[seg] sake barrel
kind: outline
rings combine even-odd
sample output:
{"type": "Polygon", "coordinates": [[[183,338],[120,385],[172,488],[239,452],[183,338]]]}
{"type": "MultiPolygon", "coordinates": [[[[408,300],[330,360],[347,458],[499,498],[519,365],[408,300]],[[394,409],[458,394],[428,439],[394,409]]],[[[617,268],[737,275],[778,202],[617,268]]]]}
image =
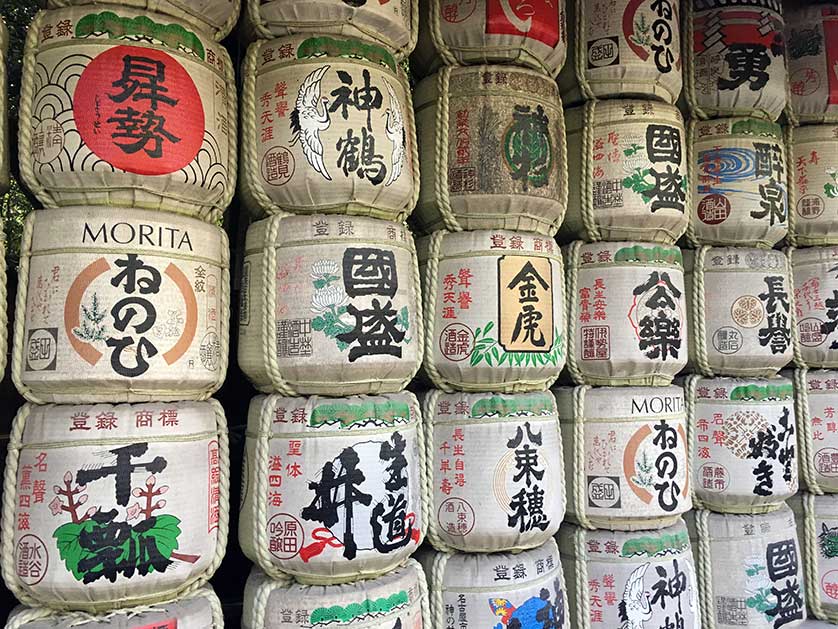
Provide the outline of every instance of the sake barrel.
{"type": "Polygon", "coordinates": [[[223,617],[221,603],[212,588],[207,585],[188,595],[148,607],[132,608],[108,612],[96,617],[82,612],[59,612],[45,608],[28,608],[21,606],[13,609],[4,629],[71,629],[80,625],[90,629],[223,629],[223,617]]]}
{"type": "Polygon", "coordinates": [[[703,510],[687,513],[686,519],[692,540],[702,596],[702,629],[732,629],[736,627],[748,627],[754,629],[772,629],[803,626],[798,621],[806,618],[803,563],[792,511],[784,504],[778,511],[759,515],[725,514],[703,510]]]}
{"type": "Polygon", "coordinates": [[[691,159],[694,169],[691,179],[692,192],[690,218],[687,235],[693,244],[721,245],[771,248],[786,236],[788,228],[786,165],[786,151],[781,128],[777,124],[752,118],[727,118],[710,121],[693,121],[690,126],[691,159]]]}
{"type": "Polygon", "coordinates": [[[345,395],[399,391],[409,383],[421,364],[424,339],[417,260],[412,236],[403,224],[358,217],[319,215],[308,217],[274,217],[252,224],[247,233],[242,278],[238,355],[240,367],[261,392],[279,391],[287,395],[305,394],[345,395]]]}
{"type": "Polygon", "coordinates": [[[415,90],[416,121],[422,175],[417,207],[413,217],[418,228],[427,233],[443,228],[451,230],[503,229],[529,231],[551,236],[555,234],[564,217],[568,191],[564,118],[556,84],[547,76],[536,71],[506,66],[478,66],[462,68],[446,68],[419,83],[415,90]]]}
{"type": "Polygon", "coordinates": [[[586,244],[576,240],[567,250],[569,318],[568,369],[576,384],[606,385],[661,386],[670,384],[674,376],[685,366],[687,359],[687,331],[682,259],[681,251],[675,246],[633,242],[607,242],[586,244]]]}
{"type": "Polygon", "coordinates": [[[417,48],[411,60],[413,68],[425,76],[442,65],[464,65],[484,63],[506,63],[533,68],[554,77],[564,64],[567,48],[567,37],[565,17],[565,0],[539,0],[533,3],[497,3],[490,0],[480,0],[465,2],[458,0],[420,0],[420,28],[417,48]]]}
{"type": "Polygon", "coordinates": [[[421,419],[418,401],[410,392],[387,395],[346,397],[341,398],[258,396],[250,404],[239,539],[245,554],[273,579],[289,574],[303,582],[331,584],[379,575],[396,567],[420,546],[425,526],[421,507],[420,472],[421,419]]]}
{"type": "Polygon", "coordinates": [[[567,629],[571,627],[567,606],[567,593],[556,542],[551,538],[539,547],[518,553],[475,554],[471,553],[430,553],[424,560],[430,593],[430,612],[429,627],[492,627],[503,626],[537,628],[546,624],[554,629],[567,629]]]}
{"type": "Polygon", "coordinates": [[[229,254],[227,237],[222,229],[187,217],[113,207],[82,207],[29,213],[23,230],[11,375],[18,390],[32,403],[131,402],[153,400],[206,399],[223,384],[227,367],[229,334],[229,254]]]}
{"type": "Polygon", "coordinates": [[[450,392],[454,390],[508,392],[546,389],[556,380],[565,362],[564,274],[560,251],[551,238],[522,232],[480,230],[452,233],[441,231],[418,242],[427,327],[427,348],[424,365],[435,386],[450,392]]]}
{"type": "Polygon", "coordinates": [[[808,367],[831,368],[838,367],[838,282],[838,246],[825,246],[790,250],[790,258],[794,284],[794,299],[797,333],[794,339],[800,354],[798,358],[808,367]]]}
{"type": "Polygon", "coordinates": [[[832,166],[838,159],[838,125],[811,125],[787,130],[790,137],[790,206],[793,210],[789,224],[789,243],[797,245],[810,246],[838,244],[838,218],[834,218],[838,213],[838,171],[832,166]]]}
{"type": "Polygon", "coordinates": [[[509,394],[491,394],[445,393],[435,389],[424,399],[425,441],[423,489],[430,512],[428,516],[428,540],[439,550],[457,550],[467,552],[519,551],[541,545],[555,533],[565,514],[565,501],[561,438],[555,400],[549,392],[509,394]]]}
{"type": "Polygon", "coordinates": [[[690,456],[692,461],[694,501],[703,508],[732,513],[761,513],[775,510],[798,490],[798,462],[796,420],[791,379],[779,377],[769,379],[707,378],[695,375],[686,380],[687,420],[690,456]]]}
{"type": "Polygon", "coordinates": [[[783,10],[781,0],[696,0],[686,3],[686,27],[685,40],[693,44],[686,47],[684,87],[686,98],[693,116],[701,119],[744,115],[777,120],[786,105],[787,81],[783,10]]]}
{"type": "Polygon", "coordinates": [[[149,13],[111,3],[107,6],[76,6],[39,13],[30,27],[24,54],[20,109],[19,158],[22,179],[44,206],[94,205],[126,206],[187,214],[214,222],[231,201],[236,186],[237,150],[236,144],[237,100],[232,63],[224,47],[214,42],[205,32],[171,16],[149,13]]]}
{"type": "Polygon", "coordinates": [[[688,305],[691,329],[689,357],[695,370],[707,375],[764,376],[774,375],[793,359],[790,265],[786,255],[780,251],[734,247],[713,247],[703,246],[696,252],[688,251],[684,254],[688,305]]]}
{"type": "Polygon", "coordinates": [[[251,30],[255,36],[264,39],[300,34],[310,34],[316,36],[345,36],[363,40],[391,51],[400,60],[410,54],[416,44],[418,25],[418,0],[402,0],[395,2],[338,2],[334,0],[307,0],[303,2],[290,2],[286,0],[245,0],[245,19],[242,26],[251,30]]]}
{"type": "Polygon", "coordinates": [[[806,605],[809,617],[838,621],[838,554],[834,549],[838,544],[838,496],[830,494],[822,495],[800,492],[787,502],[793,513],[801,551],[801,560],[805,569],[806,579],[804,586],[806,605]]]}
{"type": "Polygon", "coordinates": [[[793,374],[794,379],[795,413],[797,418],[800,478],[800,487],[816,494],[838,492],[838,418],[836,414],[838,407],[838,371],[797,369],[793,374]]]}
{"type": "Polygon", "coordinates": [[[672,244],[680,238],[687,226],[688,185],[685,132],[683,119],[677,108],[662,102],[626,100],[594,101],[566,112],[568,152],[568,169],[579,181],[569,187],[568,210],[560,231],[560,238],[567,240],[578,238],[589,241],[642,239],[672,244]]]}
{"type": "Polygon", "coordinates": [[[560,418],[565,476],[568,480],[567,519],[586,527],[617,530],[660,529],[674,524],[682,513],[691,508],[690,481],[687,454],[687,433],[683,391],[681,387],[613,387],[593,388],[583,386],[553,389],[560,418]]]}
{"type": "Polygon", "coordinates": [[[285,580],[276,582],[254,567],[246,583],[242,624],[243,629],[292,629],[333,627],[341,629],[359,626],[375,629],[391,629],[396,626],[405,629],[421,629],[427,616],[427,587],[421,567],[414,560],[408,560],[405,565],[379,578],[338,585],[305,585],[285,580]]]}
{"type": "Polygon", "coordinates": [[[794,120],[801,122],[838,122],[838,77],[834,74],[833,66],[838,54],[838,35],[836,29],[838,22],[838,4],[830,3],[808,6],[803,3],[790,3],[785,7],[785,35],[788,59],[789,102],[788,110],[794,120]]]}
{"type": "MultiPolygon", "coordinates": [[[[365,215],[391,220],[403,220],[413,210],[418,192],[419,172],[411,96],[405,75],[388,49],[345,37],[297,35],[279,39],[254,42],[248,50],[243,69],[242,124],[242,196],[247,206],[262,213],[331,213],[365,215]]],[[[294,3],[283,0],[269,3],[290,9],[297,6],[350,6],[339,2],[294,3]]]]}
{"type": "Polygon", "coordinates": [[[224,39],[232,30],[238,20],[241,0],[78,0],[46,0],[47,8],[54,9],[73,6],[102,6],[106,10],[110,7],[129,7],[139,9],[146,13],[153,12],[169,17],[174,17],[211,34],[215,40],[224,39]]]}
{"type": "Polygon", "coordinates": [[[558,538],[562,562],[568,583],[570,616],[576,629],[603,629],[657,627],[675,627],[687,629],[707,629],[699,620],[698,584],[687,529],[680,519],[676,524],[658,531],[617,532],[605,530],[590,531],[568,523],[563,524],[558,538]]]}
{"type": "Polygon", "coordinates": [[[7,458],[2,519],[3,579],[18,599],[29,605],[96,612],[155,603],[195,589],[211,577],[224,556],[228,522],[229,469],[226,420],[217,401],[109,405],[47,406],[24,405],[15,419],[7,458]]]}
{"type": "Polygon", "coordinates": [[[580,104],[585,101],[603,98],[632,96],[647,99],[661,100],[671,104],[677,101],[682,89],[681,37],[680,32],[681,0],[566,0],[568,16],[569,40],[568,58],[558,78],[559,86],[563,97],[568,104],[580,104]]]}

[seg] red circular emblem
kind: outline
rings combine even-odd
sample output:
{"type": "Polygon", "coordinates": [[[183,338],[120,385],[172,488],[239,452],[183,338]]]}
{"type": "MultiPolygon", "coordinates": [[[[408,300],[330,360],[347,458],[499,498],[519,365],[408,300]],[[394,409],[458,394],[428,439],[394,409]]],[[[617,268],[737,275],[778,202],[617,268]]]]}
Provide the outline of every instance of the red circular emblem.
{"type": "Polygon", "coordinates": [[[203,105],[193,80],[179,62],[161,50],[131,46],[117,46],[107,50],[92,60],[82,73],[75,89],[73,105],[76,125],[82,139],[96,155],[116,168],[143,175],[165,175],[180,170],[195,158],[203,142],[205,122],[203,105]]]}

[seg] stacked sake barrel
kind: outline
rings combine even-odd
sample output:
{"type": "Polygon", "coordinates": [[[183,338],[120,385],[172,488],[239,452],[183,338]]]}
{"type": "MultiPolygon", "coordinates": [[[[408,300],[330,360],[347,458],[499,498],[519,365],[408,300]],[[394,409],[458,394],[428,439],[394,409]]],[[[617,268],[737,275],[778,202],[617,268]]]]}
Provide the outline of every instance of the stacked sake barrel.
{"type": "Polygon", "coordinates": [[[428,615],[425,574],[410,557],[425,538],[420,479],[422,424],[419,402],[406,388],[421,364],[424,340],[417,258],[413,237],[403,221],[415,207],[419,188],[419,167],[411,93],[401,62],[416,44],[418,8],[411,2],[362,3],[276,1],[247,3],[245,28],[254,38],[243,64],[241,194],[255,219],[246,233],[239,319],[239,365],[261,394],[250,403],[239,530],[241,548],[255,565],[245,587],[242,626],[248,629],[321,626],[418,627],[428,615]]]}
{"type": "Polygon", "coordinates": [[[686,526],[680,516],[691,507],[684,400],[681,389],[671,383],[687,362],[687,328],[682,251],[675,244],[687,228],[688,191],[686,137],[683,119],[675,105],[682,88],[680,3],[619,1],[605,4],[576,0],[569,3],[570,54],[558,81],[566,105],[570,189],[567,218],[559,234],[567,266],[568,318],[568,374],[576,386],[554,388],[561,424],[568,492],[568,521],[559,533],[559,546],[569,585],[571,616],[574,628],[662,626],[700,628],[696,578],[686,526]],[[678,582],[676,589],[660,585],[678,582]]]}
{"type": "Polygon", "coordinates": [[[412,57],[412,72],[424,76],[415,89],[414,100],[422,178],[413,224],[424,236],[418,243],[427,339],[422,378],[433,388],[424,397],[424,499],[430,549],[420,557],[430,582],[430,626],[465,626],[530,625],[534,620],[558,629],[570,627],[565,583],[554,536],[566,512],[557,405],[548,390],[559,374],[566,360],[563,263],[554,236],[564,217],[567,200],[567,168],[563,109],[554,78],[564,63],[567,39],[564,2],[499,3],[486,0],[464,3],[421,0],[418,45],[412,57]]]}
{"type": "Polygon", "coordinates": [[[143,2],[53,2],[35,17],[26,39],[20,110],[19,162],[23,180],[45,208],[26,217],[22,239],[12,359],[12,380],[27,401],[13,422],[6,461],[2,517],[2,572],[6,585],[24,605],[8,621],[11,628],[135,622],[197,627],[222,626],[220,604],[206,584],[224,557],[228,524],[229,467],[226,419],[219,403],[211,398],[225,378],[229,344],[229,249],[226,235],[217,223],[232,196],[236,181],[236,96],[231,59],[217,40],[237,20],[238,3],[208,0],[199,3],[157,2],[158,14],[130,7],[143,2]]]}
{"type": "Polygon", "coordinates": [[[778,374],[794,357],[794,287],[789,258],[785,252],[773,249],[785,238],[793,221],[788,203],[788,176],[790,163],[783,129],[776,123],[788,101],[783,11],[780,2],[749,1],[734,3],[709,0],[690,3],[686,10],[685,94],[691,117],[688,128],[691,199],[687,240],[694,250],[685,253],[690,331],[690,370],[694,373],[685,380],[694,511],[688,519],[702,592],[702,626],[710,628],[799,626],[806,617],[802,556],[792,511],[785,503],[798,490],[797,426],[792,379],[778,374]]]}
{"type": "Polygon", "coordinates": [[[836,526],[835,508],[838,490],[833,467],[833,441],[838,430],[832,418],[838,398],[838,346],[834,332],[836,289],[835,259],[838,254],[838,227],[830,211],[837,196],[833,187],[838,137],[838,108],[832,103],[838,96],[834,72],[827,72],[838,41],[832,32],[838,23],[838,4],[810,6],[787,5],[785,35],[788,60],[789,99],[787,104],[789,172],[789,254],[794,289],[795,323],[793,330],[795,369],[793,373],[798,434],[801,493],[791,502],[796,515],[806,571],[806,602],[811,616],[838,624],[838,582],[835,555],[830,546],[836,526]]]}

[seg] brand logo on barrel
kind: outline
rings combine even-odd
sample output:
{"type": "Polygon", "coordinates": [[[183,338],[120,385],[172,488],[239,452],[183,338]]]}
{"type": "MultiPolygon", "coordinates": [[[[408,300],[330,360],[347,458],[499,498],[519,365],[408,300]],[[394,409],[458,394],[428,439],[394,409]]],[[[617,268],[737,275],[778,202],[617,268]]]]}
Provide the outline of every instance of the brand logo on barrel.
{"type": "Polygon", "coordinates": [[[646,0],[629,0],[624,11],[622,22],[623,34],[629,46],[638,58],[645,61],[652,55],[657,70],[664,74],[671,72],[674,66],[680,66],[680,58],[676,61],[678,43],[675,39],[678,21],[676,9],[669,0],[655,0],[649,4],[649,12],[639,10],[646,0]]]}
{"type": "Polygon", "coordinates": [[[587,478],[588,482],[588,506],[592,508],[603,508],[607,509],[612,508],[621,509],[621,487],[620,478],[615,476],[593,476],[589,475],[587,478]]]}
{"type": "Polygon", "coordinates": [[[606,37],[588,42],[588,69],[592,69],[602,67],[619,64],[620,60],[620,54],[619,39],[616,37],[606,37]]]}
{"type": "Polygon", "coordinates": [[[559,41],[559,0],[488,0],[486,8],[486,34],[523,35],[528,38],[537,40],[551,47],[555,47],[559,41]]]}
{"type": "Polygon", "coordinates": [[[98,157],[116,168],[141,175],[163,175],[178,171],[194,160],[204,140],[205,114],[200,95],[193,80],[181,64],[168,54],[159,49],[130,46],[115,46],[100,54],[89,63],[80,76],[73,97],[73,110],[76,126],[83,141],[98,157]]]}
{"type": "Polygon", "coordinates": [[[40,328],[31,330],[30,329],[27,346],[27,360],[26,367],[27,371],[55,371],[57,363],[57,350],[58,328],[40,328]]]}
{"type": "Polygon", "coordinates": [[[688,494],[689,474],[686,470],[686,435],[683,425],[662,418],[652,425],[644,425],[635,432],[627,443],[623,456],[623,471],[630,489],[644,503],[648,505],[655,501],[658,507],[668,514],[675,511],[688,494]],[[683,482],[678,478],[683,475],[683,482]]]}
{"type": "MultiPolygon", "coordinates": [[[[142,376],[150,369],[152,360],[159,356],[168,366],[177,363],[191,347],[196,334],[199,314],[196,293],[217,291],[217,278],[200,265],[193,269],[194,286],[177,263],[169,262],[162,271],[138,254],[127,254],[109,261],[101,256],[79,272],[69,289],[64,306],[64,331],[75,353],[91,366],[97,365],[105,353],[110,353],[110,366],[116,374],[130,378],[142,376]],[[124,295],[111,303],[103,303],[116,287],[124,295]],[[165,312],[157,309],[162,303],[167,305],[165,312]]],[[[206,338],[201,350],[209,353],[201,359],[209,366],[218,364],[219,345],[206,338]]],[[[215,309],[211,307],[207,318],[218,317],[215,309]]]]}
{"type": "MultiPolygon", "coordinates": [[[[201,556],[178,553],[181,519],[169,514],[155,513],[167,507],[167,500],[158,498],[167,493],[171,487],[158,483],[158,477],[163,475],[169,463],[163,456],[150,456],[149,451],[155,444],[140,442],[95,453],[105,461],[94,461],[73,473],[67,470],[61,483],[53,486],[55,497],[48,506],[53,516],[69,515],[71,521],[61,525],[52,533],[61,558],[76,580],[88,584],[103,578],[113,583],[120,574],[128,579],[164,572],[176,561],[195,564],[201,556]],[[95,483],[107,482],[111,477],[114,489],[113,502],[89,506],[89,487],[95,483]],[[136,474],[148,474],[143,482],[135,484],[136,474]],[[138,499],[131,505],[132,498],[138,499]]],[[[115,426],[118,418],[112,413],[97,417],[97,422],[115,426]]],[[[139,418],[135,421],[149,423],[151,418],[139,418]]]]}
{"type": "Polygon", "coordinates": [[[515,105],[512,115],[512,122],[505,131],[503,139],[504,147],[504,159],[513,181],[521,182],[523,191],[527,191],[529,187],[540,188],[547,185],[552,167],[552,150],[550,132],[550,120],[541,104],[533,108],[529,105],[515,105]]]}
{"type": "Polygon", "coordinates": [[[530,258],[519,256],[501,256],[498,260],[499,345],[507,352],[549,352],[553,345],[553,294],[551,261],[547,258],[530,258]]]}

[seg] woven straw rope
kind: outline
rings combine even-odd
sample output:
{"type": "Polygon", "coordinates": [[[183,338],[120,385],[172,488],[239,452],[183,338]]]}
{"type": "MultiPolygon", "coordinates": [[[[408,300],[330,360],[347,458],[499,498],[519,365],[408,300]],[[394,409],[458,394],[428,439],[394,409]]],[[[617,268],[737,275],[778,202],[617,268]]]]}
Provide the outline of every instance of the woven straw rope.
{"type": "Polygon", "coordinates": [[[793,372],[795,417],[798,433],[798,462],[799,474],[805,483],[809,492],[820,496],[825,493],[818,482],[818,477],[814,467],[813,454],[813,432],[810,420],[807,369],[799,368],[793,372]]]}
{"type": "Polygon", "coordinates": [[[797,315],[795,303],[795,287],[793,270],[791,262],[794,247],[788,247],[783,254],[788,281],[787,282],[788,289],[789,313],[789,322],[792,348],[793,350],[793,361],[798,366],[807,366],[802,355],[802,348],[797,321],[797,315]]]}
{"type": "MultiPolygon", "coordinates": [[[[684,382],[684,388],[687,430],[687,468],[690,475],[693,476],[692,464],[691,460],[694,448],[696,447],[696,432],[695,425],[697,420],[695,413],[695,399],[697,384],[702,376],[697,374],[693,374],[688,376],[684,382]]],[[[696,494],[696,485],[695,478],[689,478],[688,480],[690,487],[690,495],[693,505],[693,509],[704,509],[704,506],[696,494]]]]}
{"type": "Polygon", "coordinates": [[[581,191],[581,215],[586,235],[586,239],[590,242],[599,241],[603,238],[593,210],[593,163],[594,129],[596,102],[592,100],[585,103],[584,107],[582,137],[582,154],[581,191]]]}
{"type": "MultiPolygon", "coordinates": [[[[223,194],[216,204],[202,205],[202,197],[210,193],[210,189],[195,190],[195,195],[185,197],[159,191],[150,191],[159,198],[157,203],[141,203],[134,201],[130,203],[131,208],[165,212],[189,216],[213,224],[217,223],[232,200],[236,189],[238,152],[236,137],[238,100],[232,61],[225,48],[220,46],[217,54],[225,59],[223,75],[227,92],[227,115],[230,134],[227,151],[227,183],[223,194]],[[181,203],[193,206],[198,210],[183,210],[181,203]]],[[[32,121],[35,92],[35,79],[37,75],[37,54],[40,50],[38,39],[42,23],[50,16],[50,11],[40,11],[27,32],[23,61],[23,75],[21,81],[20,120],[32,121]]],[[[32,124],[27,123],[19,125],[18,160],[22,179],[31,191],[46,208],[56,208],[68,205],[59,201],[40,181],[34,169],[32,157],[32,124]]],[[[136,191],[134,186],[95,185],[91,180],[84,183],[85,190],[109,195],[115,191],[136,191]]],[[[130,43],[135,46],[155,49],[160,47],[138,41],[130,43]]],[[[61,188],[54,185],[50,187],[57,191],[77,191],[76,187],[61,188]]],[[[98,42],[104,46],[114,46],[113,41],[98,42]]],[[[237,19],[237,11],[233,17],[237,19]]]]}
{"type": "Polygon", "coordinates": [[[449,124],[449,104],[450,96],[449,89],[452,67],[444,67],[437,73],[437,97],[436,120],[434,154],[434,164],[435,182],[434,193],[436,206],[442,218],[446,229],[450,231],[462,231],[462,227],[452,211],[448,180],[449,124]]]}
{"type": "Polygon", "coordinates": [[[787,241],[792,247],[796,247],[798,243],[796,228],[797,224],[796,214],[797,192],[796,185],[794,179],[794,172],[792,163],[794,159],[793,143],[794,139],[794,129],[791,123],[784,128],[785,149],[786,157],[785,161],[786,175],[787,199],[787,218],[788,228],[787,241]]]}
{"type": "MultiPolygon", "coordinates": [[[[697,170],[696,165],[695,142],[697,123],[696,119],[690,119],[687,125],[687,174],[689,194],[687,198],[688,206],[688,219],[685,234],[688,243],[691,247],[696,248],[700,247],[696,230],[696,222],[698,219],[695,195],[692,194],[694,186],[697,190],[697,170]]],[[[689,75],[688,71],[685,75],[689,75]]]]}
{"type": "Polygon", "coordinates": [[[574,560],[576,575],[576,624],[582,629],[590,629],[590,600],[586,588],[588,581],[586,536],[588,532],[583,529],[577,527],[572,530],[571,534],[573,538],[574,560]]]}
{"type": "MultiPolygon", "coordinates": [[[[143,385],[137,390],[126,391],[122,389],[105,390],[104,394],[96,392],[96,400],[114,403],[136,403],[146,401],[162,401],[207,400],[223,385],[229,360],[230,328],[230,277],[229,273],[230,257],[228,237],[222,228],[213,227],[221,238],[221,259],[218,263],[222,270],[220,314],[220,359],[215,380],[203,388],[193,388],[191,393],[178,386],[149,388],[143,385]]],[[[24,370],[25,335],[30,259],[33,254],[32,247],[35,224],[39,216],[48,216],[41,209],[29,213],[25,220],[20,248],[20,259],[18,277],[23,279],[18,283],[15,306],[14,335],[12,354],[12,379],[16,388],[27,401],[39,404],[45,404],[50,402],[23,382],[24,370]]],[[[89,383],[81,381],[74,385],[65,386],[61,392],[51,392],[48,396],[57,400],[79,396],[89,390],[89,383]]],[[[119,253],[132,252],[130,248],[120,249],[119,253]]],[[[186,260],[192,259],[187,256],[180,256],[186,260]]],[[[62,251],[52,250],[58,254],[62,251]]]]}
{"type": "MultiPolygon", "coordinates": [[[[8,447],[3,491],[1,535],[2,539],[0,565],[5,583],[19,601],[30,606],[41,606],[58,611],[80,611],[96,614],[129,607],[152,605],[174,597],[190,595],[205,585],[218,568],[225,555],[229,523],[229,502],[224,501],[225,496],[229,498],[229,446],[226,421],[221,404],[212,399],[209,403],[215,416],[219,450],[219,482],[220,500],[219,519],[213,556],[205,570],[181,585],[162,594],[148,594],[133,598],[129,601],[79,602],[68,603],[43,600],[33,594],[18,580],[15,567],[13,543],[17,500],[17,476],[21,451],[24,447],[23,436],[27,420],[32,410],[31,404],[25,404],[15,417],[8,447]]],[[[170,443],[177,440],[158,439],[154,441],[170,443]]]]}
{"type": "Polygon", "coordinates": [[[585,470],[585,423],[584,405],[586,395],[591,386],[582,385],[574,388],[572,393],[573,397],[573,424],[572,428],[574,441],[573,446],[573,471],[574,477],[572,485],[572,497],[576,518],[580,525],[587,529],[596,529],[589,519],[586,511],[585,470]]]}
{"type": "Polygon", "coordinates": [[[582,245],[582,241],[575,241],[570,246],[567,257],[566,281],[567,339],[567,355],[566,366],[574,382],[579,385],[585,384],[585,379],[577,360],[576,348],[577,316],[578,306],[576,298],[576,290],[578,278],[579,253],[582,245]]]}
{"type": "Polygon", "coordinates": [[[710,246],[702,246],[697,249],[693,264],[692,308],[689,314],[693,323],[693,333],[695,337],[695,362],[697,370],[703,375],[709,377],[714,377],[715,373],[709,363],[707,344],[706,323],[704,313],[706,305],[705,300],[705,262],[710,246]]]}
{"type": "Polygon", "coordinates": [[[804,582],[809,587],[803,587],[806,595],[806,603],[808,611],[821,619],[833,620],[835,618],[829,618],[821,603],[819,592],[818,563],[817,531],[815,526],[816,508],[814,495],[805,492],[801,497],[803,508],[802,520],[803,524],[803,535],[801,540],[804,577],[804,582]]]}
{"type": "Polygon", "coordinates": [[[715,616],[715,602],[713,596],[713,581],[711,543],[709,529],[709,521],[710,511],[704,509],[695,511],[695,524],[697,535],[697,549],[693,552],[697,562],[696,569],[700,594],[699,599],[703,629],[716,629],[715,616]]]}
{"type": "MultiPolygon", "coordinates": [[[[8,328],[7,308],[0,308],[0,376],[5,373],[6,361],[8,346],[7,332],[8,328]]],[[[7,287],[6,264],[0,264],[0,304],[7,304],[7,287]]],[[[0,229],[0,259],[5,260],[5,233],[0,229]]]]}
{"type": "MultiPolygon", "coordinates": [[[[447,232],[443,231],[437,231],[430,236],[428,257],[426,264],[423,291],[424,311],[427,315],[426,334],[426,345],[427,350],[424,355],[423,365],[426,372],[435,386],[450,394],[454,390],[438,369],[434,359],[435,327],[436,297],[436,286],[438,275],[439,260],[442,241],[447,232]]],[[[426,419],[428,417],[426,408],[426,419]]]]}

